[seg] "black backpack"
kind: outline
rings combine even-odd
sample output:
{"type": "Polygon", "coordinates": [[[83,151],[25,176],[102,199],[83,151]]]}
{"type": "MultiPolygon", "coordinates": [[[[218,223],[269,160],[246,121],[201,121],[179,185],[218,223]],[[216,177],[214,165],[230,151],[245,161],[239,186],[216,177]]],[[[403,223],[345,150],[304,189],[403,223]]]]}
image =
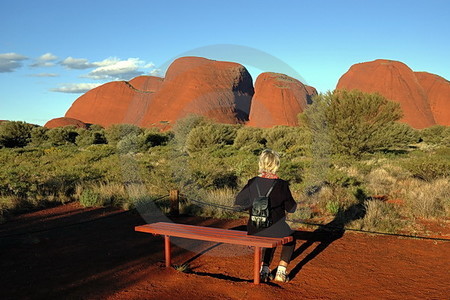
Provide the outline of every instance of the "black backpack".
{"type": "Polygon", "coordinates": [[[258,196],[254,198],[253,202],[251,218],[251,221],[254,227],[258,228],[267,228],[272,225],[272,221],[270,217],[269,196],[276,182],[275,180],[266,195],[261,195],[259,187],[257,183],[256,184],[257,189],[258,193],[258,196]]]}

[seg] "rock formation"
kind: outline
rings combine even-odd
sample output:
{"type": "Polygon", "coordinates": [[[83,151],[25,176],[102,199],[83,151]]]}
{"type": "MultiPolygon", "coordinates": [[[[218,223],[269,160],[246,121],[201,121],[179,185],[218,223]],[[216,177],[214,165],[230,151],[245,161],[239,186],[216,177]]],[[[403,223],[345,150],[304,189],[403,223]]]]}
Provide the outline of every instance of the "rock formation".
{"type": "Polygon", "coordinates": [[[277,73],[267,73],[261,73],[258,77],[255,84],[255,94],[252,100],[249,121],[247,125],[255,127],[272,127],[276,125],[284,125],[293,126],[298,125],[297,115],[305,109],[307,104],[311,101],[311,97],[318,93],[313,87],[307,86],[295,79],[286,75],[277,73]]]}
{"type": "Polygon", "coordinates": [[[67,117],[81,120],[86,123],[97,124],[107,127],[112,124],[123,123],[134,124],[138,125],[149,108],[149,105],[154,94],[162,85],[163,79],[158,77],[148,76],[141,76],[135,78],[129,82],[121,81],[110,82],[93,89],[81,96],[74,102],[65,115],[67,117]]]}
{"type": "MultiPolygon", "coordinates": [[[[400,103],[402,109],[404,114],[402,121],[416,128],[424,128],[437,124],[430,105],[430,98],[415,73],[409,67],[402,63],[397,61],[385,60],[380,60],[369,62],[355,64],[340,78],[336,88],[349,90],[356,89],[366,92],[371,93],[377,92],[384,96],[388,99],[400,103]]],[[[436,100],[435,102],[442,103],[442,100],[436,100]]],[[[448,100],[448,91],[446,97],[448,100]]]]}
{"type": "Polygon", "coordinates": [[[441,125],[450,126],[450,82],[443,78],[437,75],[429,73],[423,72],[415,72],[417,80],[422,87],[424,91],[427,96],[431,111],[437,124],[441,125]]]}
{"type": "Polygon", "coordinates": [[[243,65],[231,62],[216,61],[198,57],[184,57],[175,60],[168,69],[163,83],[159,91],[154,95],[151,105],[139,125],[145,127],[170,125],[189,114],[195,114],[202,115],[222,123],[240,123],[247,120],[251,101],[254,91],[251,76],[243,65]]]}
{"type": "Polygon", "coordinates": [[[66,117],[62,117],[60,118],[55,118],[47,122],[44,126],[44,127],[48,128],[52,128],[68,126],[74,126],[78,128],[82,128],[86,129],[88,127],[87,124],[79,120],[71,118],[66,117]]]}

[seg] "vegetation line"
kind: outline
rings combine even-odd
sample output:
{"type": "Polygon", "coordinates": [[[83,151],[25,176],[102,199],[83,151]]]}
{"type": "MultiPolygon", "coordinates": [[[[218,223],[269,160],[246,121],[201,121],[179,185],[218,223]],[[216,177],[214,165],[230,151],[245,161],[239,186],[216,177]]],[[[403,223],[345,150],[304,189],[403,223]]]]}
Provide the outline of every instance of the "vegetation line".
{"type": "MultiPolygon", "coordinates": [[[[327,228],[334,229],[338,229],[347,231],[351,231],[367,233],[380,235],[384,235],[402,237],[418,239],[432,240],[439,241],[443,241],[450,242],[450,239],[442,238],[438,238],[419,236],[410,235],[393,233],[380,232],[376,231],[371,231],[359,229],[348,228],[344,227],[345,228],[337,227],[327,226],[327,228]]],[[[308,225],[317,226],[321,227],[322,226],[326,226],[323,224],[313,223],[298,221],[288,220],[289,222],[308,225]]]]}
{"type": "MultiPolygon", "coordinates": [[[[449,242],[450,239],[442,238],[437,238],[420,236],[408,235],[404,234],[390,233],[374,231],[365,230],[334,226],[327,226],[327,228],[332,229],[344,230],[374,234],[380,235],[384,235],[401,237],[421,239],[440,241],[445,241],[449,242]]],[[[222,205],[204,202],[199,200],[187,199],[190,201],[198,204],[202,206],[206,205],[232,211],[240,212],[245,211],[245,209],[222,205]]],[[[293,220],[288,220],[289,222],[299,224],[309,225],[322,227],[326,224],[312,223],[293,220]]]]}

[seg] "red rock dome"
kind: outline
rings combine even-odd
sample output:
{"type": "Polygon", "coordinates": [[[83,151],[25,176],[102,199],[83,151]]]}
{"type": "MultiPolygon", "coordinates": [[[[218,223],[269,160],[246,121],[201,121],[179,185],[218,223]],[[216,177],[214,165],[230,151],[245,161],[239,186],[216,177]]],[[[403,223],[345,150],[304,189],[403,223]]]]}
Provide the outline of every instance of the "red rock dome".
{"type": "Polygon", "coordinates": [[[154,95],[152,102],[140,123],[143,127],[159,126],[163,123],[173,124],[179,119],[189,114],[196,114],[208,117],[222,123],[239,123],[248,120],[249,106],[254,92],[251,76],[243,65],[231,62],[216,61],[198,57],[184,57],[175,60],[168,68],[164,82],[158,92],[154,95]]]}
{"type": "Polygon", "coordinates": [[[72,105],[64,116],[81,120],[86,123],[98,124],[106,127],[110,125],[120,123],[139,124],[149,107],[152,98],[157,90],[161,87],[163,80],[162,78],[150,76],[140,76],[128,82],[122,81],[109,82],[91,90],[78,98],[72,105]]]}
{"type": "Polygon", "coordinates": [[[261,73],[258,77],[255,84],[255,94],[252,100],[249,121],[247,125],[255,127],[271,127],[277,125],[283,125],[294,126],[298,125],[297,115],[302,112],[310,101],[312,96],[317,95],[317,91],[313,87],[307,86],[295,79],[286,75],[277,73],[261,73]]]}
{"type": "Polygon", "coordinates": [[[450,126],[450,82],[443,78],[437,75],[425,72],[415,72],[416,77],[419,83],[422,87],[424,91],[427,96],[431,111],[437,124],[441,125],[450,126]]]}
{"type": "Polygon", "coordinates": [[[43,126],[47,128],[52,128],[68,126],[74,126],[78,128],[82,128],[86,129],[88,127],[87,124],[79,120],[71,118],[63,117],[59,118],[55,118],[49,121],[43,126]]]}
{"type": "Polygon", "coordinates": [[[390,100],[400,103],[402,109],[404,114],[402,121],[416,128],[425,128],[436,124],[436,122],[429,104],[427,94],[418,80],[415,73],[409,67],[402,63],[397,61],[385,60],[379,60],[356,64],[351,67],[339,80],[336,89],[344,89],[348,90],[357,89],[369,93],[377,92],[390,100]]]}

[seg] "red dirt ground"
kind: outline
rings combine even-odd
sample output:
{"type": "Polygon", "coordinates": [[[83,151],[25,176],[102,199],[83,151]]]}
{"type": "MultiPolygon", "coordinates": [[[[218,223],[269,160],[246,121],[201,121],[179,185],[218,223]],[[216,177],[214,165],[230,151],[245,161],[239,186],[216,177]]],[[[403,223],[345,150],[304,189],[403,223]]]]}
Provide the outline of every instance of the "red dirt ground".
{"type": "MultiPolygon", "coordinates": [[[[298,239],[293,261],[288,269],[291,273],[292,280],[286,284],[252,284],[253,251],[247,247],[176,239],[172,250],[174,264],[190,263],[192,274],[164,268],[163,238],[133,231],[135,226],[146,223],[135,211],[124,212],[108,208],[96,209],[84,209],[73,203],[57,207],[22,215],[0,226],[0,299],[276,299],[450,299],[450,242],[414,239],[346,232],[342,236],[302,231],[297,232],[298,239]]],[[[229,228],[243,225],[245,220],[229,221],[188,217],[171,218],[175,222],[229,228]]]]}

